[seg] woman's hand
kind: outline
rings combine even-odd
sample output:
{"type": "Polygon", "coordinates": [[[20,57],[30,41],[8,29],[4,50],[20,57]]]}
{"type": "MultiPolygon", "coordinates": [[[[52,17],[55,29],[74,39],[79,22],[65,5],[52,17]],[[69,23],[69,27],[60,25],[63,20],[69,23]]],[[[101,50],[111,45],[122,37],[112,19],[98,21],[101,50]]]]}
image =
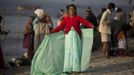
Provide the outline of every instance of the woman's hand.
{"type": "Polygon", "coordinates": [[[45,33],[45,35],[48,35],[52,33],[50,33],[45,33]]]}
{"type": "Polygon", "coordinates": [[[94,28],[96,27],[92,25],[91,28],[95,29],[94,28]]]}

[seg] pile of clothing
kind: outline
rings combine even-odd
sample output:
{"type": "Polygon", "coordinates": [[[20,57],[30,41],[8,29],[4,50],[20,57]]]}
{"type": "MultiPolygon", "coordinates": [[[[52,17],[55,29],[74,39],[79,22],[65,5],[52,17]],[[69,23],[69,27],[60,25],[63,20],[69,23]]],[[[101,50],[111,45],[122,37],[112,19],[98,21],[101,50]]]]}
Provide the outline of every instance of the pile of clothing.
{"type": "Polygon", "coordinates": [[[13,58],[10,60],[8,62],[11,67],[18,67],[23,66],[27,66],[31,64],[31,61],[27,59],[27,57],[25,55],[20,58],[13,58]]]}

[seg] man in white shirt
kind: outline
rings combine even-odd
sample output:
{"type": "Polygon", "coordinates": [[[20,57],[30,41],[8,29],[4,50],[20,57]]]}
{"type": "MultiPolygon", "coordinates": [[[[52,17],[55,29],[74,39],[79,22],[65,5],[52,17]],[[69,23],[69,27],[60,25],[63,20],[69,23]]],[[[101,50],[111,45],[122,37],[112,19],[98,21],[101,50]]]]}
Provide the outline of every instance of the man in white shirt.
{"type": "Polygon", "coordinates": [[[103,55],[103,56],[108,58],[109,56],[109,47],[110,43],[109,45],[110,41],[111,34],[111,30],[110,21],[111,23],[114,18],[114,14],[115,16],[114,12],[115,8],[115,4],[113,3],[109,3],[108,6],[107,10],[104,12],[101,18],[99,27],[99,31],[101,34],[101,40],[103,44],[103,49],[102,47],[103,55]]]}

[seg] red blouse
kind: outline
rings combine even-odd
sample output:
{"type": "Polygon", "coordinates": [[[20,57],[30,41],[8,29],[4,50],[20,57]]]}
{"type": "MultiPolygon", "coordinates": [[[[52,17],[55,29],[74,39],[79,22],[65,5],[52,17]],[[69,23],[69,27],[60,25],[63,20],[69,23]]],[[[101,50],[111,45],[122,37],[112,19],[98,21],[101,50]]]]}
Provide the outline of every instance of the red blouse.
{"type": "Polygon", "coordinates": [[[79,16],[75,16],[71,18],[72,17],[66,16],[68,17],[65,17],[61,23],[59,23],[61,24],[54,29],[50,31],[53,32],[57,32],[61,30],[63,30],[61,29],[65,27],[64,32],[65,34],[69,34],[68,33],[71,29],[72,26],[80,36],[81,34],[80,23],[81,23],[90,28],[93,28],[93,24],[83,18],[79,16]]]}

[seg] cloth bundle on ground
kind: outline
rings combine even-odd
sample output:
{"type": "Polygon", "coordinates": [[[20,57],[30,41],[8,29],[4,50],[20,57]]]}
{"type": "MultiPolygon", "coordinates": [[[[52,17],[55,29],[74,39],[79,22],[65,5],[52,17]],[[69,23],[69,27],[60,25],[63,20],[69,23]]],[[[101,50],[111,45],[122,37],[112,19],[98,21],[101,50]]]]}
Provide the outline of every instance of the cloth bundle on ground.
{"type": "MultiPolygon", "coordinates": [[[[66,73],[63,73],[64,57],[64,43],[65,37],[63,32],[59,32],[57,33],[50,34],[46,37],[45,37],[35,54],[32,62],[31,71],[31,75],[66,75],[66,73]]],[[[88,69],[89,67],[91,55],[92,46],[93,42],[93,29],[82,29],[83,36],[82,39],[82,48],[81,65],[81,71],[84,71],[88,69]]]]}
{"type": "Polygon", "coordinates": [[[23,56],[24,57],[18,58],[13,58],[9,61],[8,62],[11,67],[15,67],[26,66],[30,65],[31,63],[27,58],[23,56]]]}

